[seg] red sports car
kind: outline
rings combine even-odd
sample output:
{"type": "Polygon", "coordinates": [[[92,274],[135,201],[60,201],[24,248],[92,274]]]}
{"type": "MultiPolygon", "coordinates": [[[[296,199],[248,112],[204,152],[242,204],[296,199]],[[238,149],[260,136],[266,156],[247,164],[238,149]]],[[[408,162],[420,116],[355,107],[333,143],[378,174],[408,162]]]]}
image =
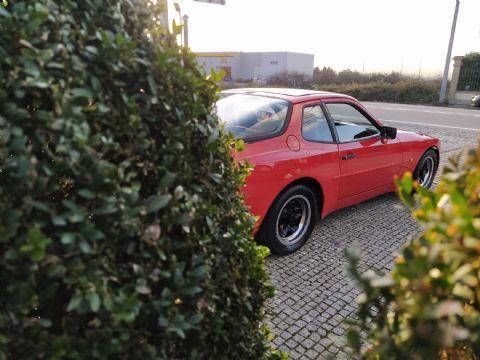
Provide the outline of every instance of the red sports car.
{"type": "Polygon", "coordinates": [[[423,134],[399,130],[385,126],[373,116],[356,100],[349,96],[326,92],[289,89],[239,89],[223,91],[217,105],[217,112],[224,123],[225,129],[246,142],[245,150],[236,155],[240,160],[247,159],[254,167],[243,190],[246,202],[253,214],[259,217],[256,236],[276,254],[286,254],[298,250],[306,241],[312,232],[317,214],[322,218],[334,211],[395,190],[394,175],[402,176],[407,171],[412,172],[421,185],[428,188],[432,183],[439,164],[439,140],[423,134]]]}

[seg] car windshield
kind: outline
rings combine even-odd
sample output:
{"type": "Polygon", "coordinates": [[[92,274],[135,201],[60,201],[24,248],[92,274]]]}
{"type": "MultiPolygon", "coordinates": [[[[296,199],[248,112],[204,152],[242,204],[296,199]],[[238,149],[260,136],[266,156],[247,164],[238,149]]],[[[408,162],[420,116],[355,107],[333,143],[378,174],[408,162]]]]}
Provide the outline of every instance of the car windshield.
{"type": "Polygon", "coordinates": [[[234,94],[229,96],[223,95],[224,97],[216,103],[217,113],[224,125],[225,130],[233,134],[235,138],[241,138],[245,140],[253,140],[261,138],[270,137],[279,134],[282,130],[287,117],[289,107],[289,103],[284,100],[260,96],[241,94],[234,94]]]}

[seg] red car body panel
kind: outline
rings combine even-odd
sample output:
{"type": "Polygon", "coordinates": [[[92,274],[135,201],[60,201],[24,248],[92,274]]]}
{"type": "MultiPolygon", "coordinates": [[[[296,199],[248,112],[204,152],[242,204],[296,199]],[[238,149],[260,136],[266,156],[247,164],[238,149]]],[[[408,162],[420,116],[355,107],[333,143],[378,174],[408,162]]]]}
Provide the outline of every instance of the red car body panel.
{"type": "Polygon", "coordinates": [[[335,102],[349,103],[358,108],[381,126],[381,122],[368,112],[357,100],[345,95],[321,92],[304,92],[288,89],[240,89],[232,92],[254,94],[285,99],[291,103],[291,111],[286,130],[279,136],[246,144],[244,150],[235,155],[238,160],[246,160],[255,167],[252,173],[247,177],[246,184],[242,191],[252,214],[258,217],[257,230],[277,196],[292,183],[299,181],[307,181],[317,183],[321,191],[320,216],[323,218],[334,211],[369,199],[382,194],[395,191],[394,176],[401,176],[408,171],[413,172],[423,153],[431,148],[439,149],[439,140],[419,133],[398,130],[396,139],[387,139],[376,137],[364,140],[345,143],[323,143],[307,141],[302,137],[301,127],[304,106],[315,104],[335,102]],[[354,151],[356,157],[345,162],[341,158],[354,151]]]}

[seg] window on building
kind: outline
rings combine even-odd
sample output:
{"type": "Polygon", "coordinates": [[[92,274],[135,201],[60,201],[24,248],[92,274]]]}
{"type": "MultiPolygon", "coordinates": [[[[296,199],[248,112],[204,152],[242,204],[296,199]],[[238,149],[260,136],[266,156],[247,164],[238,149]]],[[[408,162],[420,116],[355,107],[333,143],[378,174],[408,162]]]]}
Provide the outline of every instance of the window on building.
{"type": "Polygon", "coordinates": [[[272,61],[269,63],[273,65],[278,65],[278,61],[274,61],[276,60],[272,61]]]}
{"type": "Polygon", "coordinates": [[[232,79],[232,70],[230,66],[217,66],[216,69],[217,72],[223,71],[224,73],[223,81],[231,81],[232,79]]]}
{"type": "Polygon", "coordinates": [[[279,134],[282,130],[287,118],[289,108],[289,104],[284,100],[252,95],[236,94],[220,99],[216,104],[217,113],[224,124],[224,129],[232,134],[237,138],[241,138],[247,140],[254,140],[259,138],[272,137],[279,134]]]}
{"type": "Polygon", "coordinates": [[[304,139],[310,141],[329,142],[333,142],[332,134],[326,117],[320,105],[304,107],[302,122],[302,134],[304,139]]]}
{"type": "Polygon", "coordinates": [[[348,142],[374,136],[380,133],[378,129],[373,124],[369,119],[353,106],[345,103],[328,103],[326,106],[334,123],[337,134],[340,142],[348,142]]]}

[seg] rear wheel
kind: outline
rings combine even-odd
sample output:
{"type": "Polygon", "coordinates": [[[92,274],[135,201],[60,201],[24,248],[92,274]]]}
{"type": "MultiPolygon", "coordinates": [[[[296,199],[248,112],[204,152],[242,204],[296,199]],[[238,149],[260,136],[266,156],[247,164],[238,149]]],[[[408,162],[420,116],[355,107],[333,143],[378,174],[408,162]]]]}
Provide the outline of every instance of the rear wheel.
{"type": "Polygon", "coordinates": [[[275,254],[288,254],[300,249],[310,236],[313,229],[318,210],[315,194],[308,187],[301,185],[296,185],[281,193],[275,201],[264,220],[260,232],[261,241],[272,250],[275,254]]]}
{"type": "Polygon", "coordinates": [[[429,189],[433,182],[438,166],[438,158],[437,153],[433,150],[429,148],[424,154],[420,160],[415,170],[414,175],[414,179],[419,182],[422,187],[429,189]]]}

